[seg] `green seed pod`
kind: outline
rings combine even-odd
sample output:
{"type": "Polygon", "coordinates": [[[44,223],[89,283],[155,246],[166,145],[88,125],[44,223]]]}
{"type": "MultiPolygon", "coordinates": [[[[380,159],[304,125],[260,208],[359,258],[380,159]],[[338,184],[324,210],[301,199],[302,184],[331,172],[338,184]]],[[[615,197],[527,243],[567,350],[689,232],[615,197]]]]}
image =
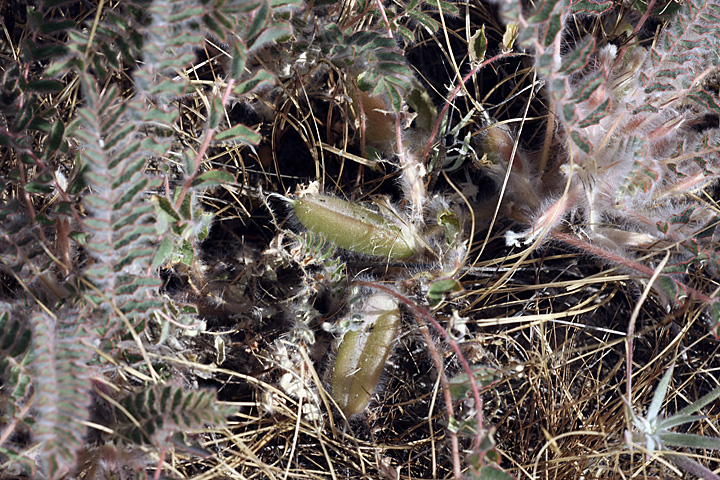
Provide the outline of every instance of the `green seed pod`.
{"type": "Polygon", "coordinates": [[[302,225],[313,233],[322,234],[331,242],[342,248],[358,253],[380,257],[402,259],[414,256],[417,252],[414,236],[411,232],[379,214],[359,205],[337,198],[320,194],[306,195],[294,200],[290,200],[295,214],[302,225]]]}
{"type": "Polygon", "coordinates": [[[386,293],[377,293],[370,296],[365,302],[361,312],[363,319],[359,329],[346,332],[341,343],[335,361],[332,379],[332,393],[335,400],[347,416],[355,415],[365,409],[370,401],[394,342],[400,322],[400,313],[396,300],[386,293]]]}

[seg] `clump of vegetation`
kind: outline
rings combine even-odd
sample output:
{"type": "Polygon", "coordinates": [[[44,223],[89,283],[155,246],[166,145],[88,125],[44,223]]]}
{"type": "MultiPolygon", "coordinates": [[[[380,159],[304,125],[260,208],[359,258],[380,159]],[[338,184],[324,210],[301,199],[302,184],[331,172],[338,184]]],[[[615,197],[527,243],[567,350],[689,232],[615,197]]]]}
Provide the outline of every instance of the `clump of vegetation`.
{"type": "Polygon", "coordinates": [[[716,182],[720,167],[718,81],[720,6],[717,2],[574,2],[457,4],[441,1],[322,3],[293,0],[135,0],[113,4],[44,0],[28,7],[6,4],[0,94],[0,224],[0,476],[24,478],[281,478],[595,478],[674,475],[680,470],[713,479],[718,459],[665,448],[699,448],[717,453],[717,341],[719,325],[716,182]]]}

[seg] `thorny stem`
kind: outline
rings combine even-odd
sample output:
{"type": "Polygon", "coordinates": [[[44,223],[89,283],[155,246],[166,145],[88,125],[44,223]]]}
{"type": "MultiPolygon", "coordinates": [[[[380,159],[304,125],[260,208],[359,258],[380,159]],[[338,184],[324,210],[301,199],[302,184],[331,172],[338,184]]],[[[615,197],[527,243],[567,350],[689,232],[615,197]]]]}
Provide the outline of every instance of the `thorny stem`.
{"type": "MultiPolygon", "coordinates": [[[[175,208],[179,210],[180,209],[193,181],[198,173],[203,160],[213,138],[216,132],[217,128],[211,128],[206,131],[205,137],[200,149],[195,157],[195,172],[185,180],[181,191],[175,204],[175,208]]],[[[222,106],[226,105],[233,88],[235,80],[231,77],[227,83],[225,91],[222,98],[222,106]]]]}
{"type": "Polygon", "coordinates": [[[509,58],[521,55],[518,53],[502,53],[482,62],[462,78],[461,82],[455,87],[446,100],[442,110],[438,116],[436,122],[430,135],[429,140],[422,155],[421,159],[424,160],[428,157],[446,114],[454,99],[467,82],[483,68],[488,65],[502,58],[509,58]]]}
{"type": "MultiPolygon", "coordinates": [[[[457,343],[440,323],[435,320],[431,313],[426,309],[416,304],[405,296],[384,285],[372,282],[364,281],[357,281],[357,284],[380,290],[385,292],[393,296],[405,304],[412,312],[416,319],[420,319],[429,323],[437,330],[453,350],[464,371],[468,376],[473,398],[475,401],[477,412],[477,425],[478,429],[476,437],[476,447],[480,445],[483,437],[482,402],[473,372],[465,357],[461,351],[457,343]]],[[[450,406],[453,402],[447,400],[447,394],[449,394],[449,389],[447,385],[443,383],[443,388],[447,391],[446,396],[446,401],[450,406]]],[[[434,348],[432,338],[426,338],[430,351],[434,348]]],[[[441,379],[444,374],[443,370],[442,361],[440,365],[436,365],[441,375],[441,379]]],[[[449,411],[450,418],[454,418],[451,405],[449,411]]]]}

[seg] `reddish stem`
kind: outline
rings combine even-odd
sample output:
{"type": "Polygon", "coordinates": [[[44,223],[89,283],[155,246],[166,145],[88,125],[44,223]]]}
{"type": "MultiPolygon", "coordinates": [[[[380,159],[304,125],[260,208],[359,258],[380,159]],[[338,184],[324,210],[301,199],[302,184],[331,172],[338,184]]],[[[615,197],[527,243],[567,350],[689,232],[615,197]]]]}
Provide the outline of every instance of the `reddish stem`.
{"type": "MultiPolygon", "coordinates": [[[[554,239],[598,257],[606,259],[613,263],[624,266],[630,269],[640,273],[649,278],[653,275],[654,270],[640,263],[591,244],[569,234],[555,231],[550,231],[549,236],[554,239]]],[[[716,303],[718,299],[710,297],[703,293],[676,280],[668,275],[661,275],[671,280],[690,295],[703,302],[709,305],[716,303]]]]}
{"type": "Polygon", "coordinates": [[[393,39],[394,39],[390,23],[387,16],[383,5],[382,4],[382,0],[376,0],[377,5],[387,29],[388,37],[388,38],[393,39]]]}
{"type": "Polygon", "coordinates": [[[455,87],[447,99],[444,106],[437,119],[421,158],[423,160],[427,159],[432,148],[435,138],[436,138],[443,120],[444,119],[451,104],[454,99],[467,82],[483,68],[488,65],[502,58],[508,58],[521,55],[517,53],[502,53],[484,61],[477,66],[462,78],[461,82],[455,87]]]}
{"type": "MultiPolygon", "coordinates": [[[[180,210],[184,200],[194,180],[198,174],[203,160],[212,140],[218,128],[209,128],[206,132],[203,142],[200,149],[195,157],[195,172],[185,180],[181,191],[175,204],[175,209],[180,210]]],[[[225,91],[222,98],[222,102],[223,108],[227,103],[235,82],[234,78],[229,78],[225,91]]]]}
{"type": "Polygon", "coordinates": [[[478,412],[478,430],[476,438],[477,445],[479,446],[482,439],[483,423],[481,414],[483,402],[480,397],[479,390],[475,381],[473,372],[455,340],[450,335],[444,327],[437,322],[428,310],[416,304],[403,295],[386,286],[372,282],[364,281],[358,281],[357,284],[380,290],[385,292],[393,296],[408,306],[412,312],[414,316],[428,322],[441,334],[444,339],[451,347],[455,353],[464,371],[468,375],[472,393],[478,412]]]}
{"type": "MultiPolygon", "coordinates": [[[[655,5],[657,0],[651,0],[647,5],[646,11],[641,17],[637,23],[630,37],[636,36],[644,24],[650,16],[653,9],[655,5]]],[[[623,45],[619,53],[617,54],[615,62],[612,67],[611,71],[615,69],[621,62],[626,52],[630,46],[630,43],[625,43],[627,44],[623,45]]]]}

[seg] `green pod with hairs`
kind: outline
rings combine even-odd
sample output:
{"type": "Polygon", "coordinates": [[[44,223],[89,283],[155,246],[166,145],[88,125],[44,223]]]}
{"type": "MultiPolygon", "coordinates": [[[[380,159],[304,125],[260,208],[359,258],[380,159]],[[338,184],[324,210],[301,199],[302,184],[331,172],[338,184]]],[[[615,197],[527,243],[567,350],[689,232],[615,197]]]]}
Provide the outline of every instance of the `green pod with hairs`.
{"type": "Polygon", "coordinates": [[[397,259],[405,259],[414,256],[417,252],[415,238],[410,228],[404,228],[383,216],[364,207],[338,198],[320,194],[306,195],[290,201],[296,216],[302,225],[313,233],[323,235],[326,239],[340,247],[353,252],[379,257],[397,259]]]}
{"type": "Polygon", "coordinates": [[[364,410],[369,404],[395,340],[400,322],[400,314],[398,305],[394,298],[385,293],[375,293],[368,298],[360,311],[355,310],[355,315],[361,315],[361,321],[358,328],[346,332],[339,347],[334,365],[332,379],[332,395],[339,406],[347,416],[352,416],[364,410]]]}

